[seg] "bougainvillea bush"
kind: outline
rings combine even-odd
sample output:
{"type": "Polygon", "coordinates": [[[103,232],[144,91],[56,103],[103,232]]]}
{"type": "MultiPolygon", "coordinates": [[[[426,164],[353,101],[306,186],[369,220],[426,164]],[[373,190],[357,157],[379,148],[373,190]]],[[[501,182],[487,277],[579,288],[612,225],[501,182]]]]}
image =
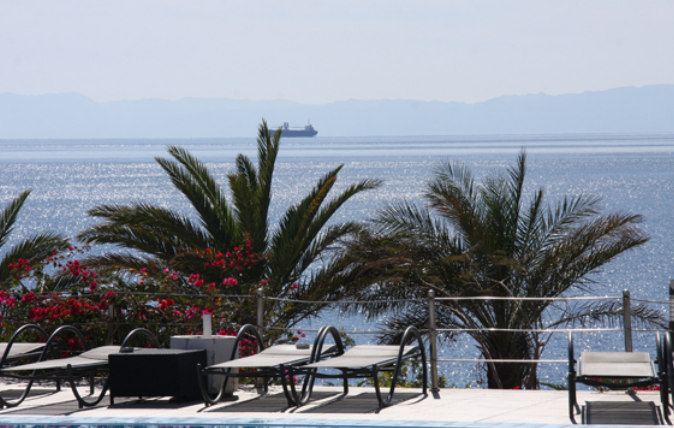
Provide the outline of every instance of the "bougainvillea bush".
{"type": "MultiPolygon", "coordinates": [[[[251,284],[247,279],[247,273],[259,263],[261,256],[253,252],[250,241],[246,240],[243,244],[225,252],[215,251],[207,248],[186,250],[177,257],[175,263],[181,266],[181,270],[141,268],[138,272],[123,275],[96,272],[78,261],[88,252],[87,248],[70,247],[67,251],[51,253],[43,263],[32,265],[29,261],[20,259],[10,265],[11,277],[0,292],[0,339],[7,340],[20,325],[27,323],[39,324],[49,332],[64,324],[73,324],[84,331],[88,346],[119,342],[126,333],[135,327],[145,327],[156,333],[162,343],[167,344],[171,335],[182,334],[200,334],[202,329],[202,315],[207,313],[212,315],[214,333],[232,335],[243,323],[255,323],[257,288],[266,286],[266,280],[251,284]]],[[[269,310],[282,310],[276,302],[269,310]]]]}

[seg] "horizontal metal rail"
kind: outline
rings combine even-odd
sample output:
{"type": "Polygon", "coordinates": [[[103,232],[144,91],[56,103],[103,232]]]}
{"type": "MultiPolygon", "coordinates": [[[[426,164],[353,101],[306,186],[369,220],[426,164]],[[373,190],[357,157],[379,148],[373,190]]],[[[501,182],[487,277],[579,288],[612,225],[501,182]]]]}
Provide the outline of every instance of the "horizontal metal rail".
{"type": "Polygon", "coordinates": [[[478,359],[456,358],[452,358],[448,359],[444,358],[440,358],[436,361],[441,362],[447,362],[470,363],[524,363],[535,364],[539,363],[560,364],[568,364],[568,359],[540,359],[536,360],[526,359],[478,359]]]}
{"type": "MultiPolygon", "coordinates": [[[[439,332],[464,332],[468,333],[473,332],[487,331],[500,332],[516,332],[539,333],[557,333],[580,332],[624,332],[624,328],[606,328],[598,327],[596,328],[554,328],[534,329],[518,328],[520,329],[504,328],[439,328],[435,330],[439,332]]],[[[661,329],[631,329],[635,332],[661,332],[664,330],[660,328],[661,329]]]]}
{"type": "MultiPolygon", "coordinates": [[[[446,296],[444,297],[435,297],[435,301],[552,301],[583,301],[622,300],[623,296],[586,296],[564,297],[536,297],[514,296],[464,296],[456,297],[446,296]]],[[[428,300],[423,298],[409,299],[393,299],[345,300],[310,300],[269,296],[264,296],[263,300],[316,305],[339,305],[393,303],[424,303],[428,300]]],[[[204,298],[220,298],[257,299],[257,294],[226,294],[155,292],[123,291],[106,289],[103,293],[83,293],[76,296],[95,296],[104,294],[108,291],[114,291],[115,295],[122,296],[147,296],[186,297],[195,299],[204,298]]],[[[671,301],[631,298],[632,301],[651,304],[669,305],[671,301]]],[[[65,297],[74,296],[68,293],[53,292],[55,293],[36,293],[37,297],[50,297],[54,295],[65,297]]]]}
{"type": "Polygon", "coordinates": [[[572,301],[595,300],[622,300],[622,296],[587,296],[565,297],[536,297],[514,296],[462,296],[458,297],[436,297],[435,300],[440,301],[444,301],[448,300],[455,301],[488,301],[492,300],[505,301],[572,301]]]}

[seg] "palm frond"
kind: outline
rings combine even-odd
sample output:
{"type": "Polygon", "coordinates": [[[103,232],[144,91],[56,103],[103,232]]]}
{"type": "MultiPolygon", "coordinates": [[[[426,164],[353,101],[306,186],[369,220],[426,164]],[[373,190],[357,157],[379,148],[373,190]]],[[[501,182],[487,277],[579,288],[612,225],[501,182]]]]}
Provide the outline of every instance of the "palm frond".
{"type": "Polygon", "coordinates": [[[138,274],[143,269],[150,273],[157,272],[162,272],[168,265],[160,261],[155,258],[134,254],[114,253],[87,257],[84,261],[86,265],[96,268],[97,273],[114,274],[138,274]]]}
{"type": "Polygon", "coordinates": [[[515,256],[522,258],[537,257],[543,244],[541,235],[544,228],[544,221],[542,209],[544,197],[544,193],[543,189],[539,189],[534,195],[530,202],[529,207],[520,217],[517,230],[515,246],[516,250],[515,256]]]}
{"type": "MultiPolygon", "coordinates": [[[[610,301],[611,302],[587,303],[566,311],[555,321],[549,324],[547,328],[553,328],[562,325],[572,325],[586,328],[598,323],[604,326],[609,325],[617,325],[622,326],[624,321],[624,308],[622,302],[610,301]]],[[[634,326],[648,328],[667,328],[667,324],[661,312],[649,306],[637,303],[630,305],[630,313],[634,326]]]]}
{"type": "Polygon", "coordinates": [[[347,235],[353,234],[361,230],[361,226],[357,223],[349,222],[328,227],[311,241],[309,246],[301,254],[298,262],[294,265],[292,270],[287,277],[282,279],[280,283],[290,283],[298,281],[318,259],[334,246],[344,237],[347,235]]]}
{"type": "Polygon", "coordinates": [[[429,202],[431,209],[447,221],[450,226],[468,242],[476,240],[476,232],[481,229],[480,223],[483,216],[479,210],[479,192],[473,180],[471,172],[465,165],[447,163],[443,168],[436,170],[435,178],[429,182],[424,196],[429,202]]]}
{"type": "Polygon", "coordinates": [[[538,264],[531,268],[529,282],[539,284],[539,295],[555,296],[560,294],[571,287],[581,287],[589,281],[588,276],[624,252],[647,242],[648,238],[634,226],[641,221],[641,216],[614,214],[596,218],[591,221],[577,227],[558,239],[555,246],[546,251],[538,264]]]}
{"type": "Polygon", "coordinates": [[[86,243],[109,244],[114,244],[141,251],[167,260],[171,258],[179,251],[186,248],[207,248],[214,244],[210,236],[199,227],[192,224],[189,218],[163,208],[146,204],[138,204],[130,206],[105,205],[94,208],[88,212],[92,216],[108,219],[107,221],[93,226],[78,235],[78,239],[86,243]]]}
{"type": "Polygon", "coordinates": [[[5,253],[0,262],[0,284],[8,278],[10,274],[9,264],[15,262],[19,259],[29,260],[33,264],[42,264],[46,262],[46,257],[56,251],[61,251],[67,248],[69,244],[68,240],[59,234],[49,233],[44,233],[29,237],[15,245],[11,249],[5,253]]]}
{"type": "Polygon", "coordinates": [[[31,191],[30,190],[26,190],[8,204],[0,213],[0,248],[5,244],[8,236],[11,232],[19,212],[31,191]]]}
{"type": "Polygon", "coordinates": [[[545,219],[545,223],[541,230],[546,240],[545,245],[551,245],[560,237],[565,235],[569,229],[576,227],[582,221],[598,213],[596,207],[599,201],[599,198],[582,194],[574,197],[565,197],[554,206],[549,209],[545,219]]]}
{"type": "Polygon", "coordinates": [[[380,209],[377,216],[372,221],[373,225],[377,226],[376,233],[381,234],[389,234],[402,236],[406,235],[413,236],[415,240],[421,241],[430,244],[448,248],[453,248],[460,253],[463,246],[463,238],[460,234],[456,234],[456,229],[452,228],[445,222],[432,216],[428,210],[411,203],[404,201],[397,203],[392,203],[380,209]]]}
{"type": "Polygon", "coordinates": [[[265,120],[258,129],[258,167],[257,172],[247,157],[240,155],[237,159],[237,173],[229,176],[230,187],[234,198],[234,202],[241,229],[250,236],[254,251],[259,252],[266,250],[268,243],[268,213],[271,200],[271,189],[276,160],[280,144],[280,132],[270,133],[265,120]]]}
{"type": "Polygon", "coordinates": [[[272,257],[269,264],[270,270],[275,278],[280,278],[286,275],[279,269],[286,270],[290,267],[294,266],[310,242],[307,238],[306,234],[323,201],[334,184],[337,174],[341,168],[341,165],[324,176],[304,199],[297,204],[292,206],[286,211],[279,224],[278,228],[273,235],[271,241],[270,253],[272,257]]]}
{"type": "Polygon", "coordinates": [[[222,243],[222,246],[230,246],[239,241],[241,236],[237,227],[237,223],[226,201],[225,195],[204,164],[181,148],[173,146],[169,148],[169,152],[178,162],[160,158],[155,159],[169,176],[172,182],[190,202],[199,215],[202,227],[211,235],[213,241],[222,243]]]}

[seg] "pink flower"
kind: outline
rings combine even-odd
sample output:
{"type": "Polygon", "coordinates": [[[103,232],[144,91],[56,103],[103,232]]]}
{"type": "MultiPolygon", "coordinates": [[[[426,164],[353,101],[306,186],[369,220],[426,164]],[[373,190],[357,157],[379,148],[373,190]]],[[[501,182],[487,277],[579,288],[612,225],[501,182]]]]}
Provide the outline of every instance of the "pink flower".
{"type": "MultiPolygon", "coordinates": [[[[35,301],[36,293],[32,292],[29,292],[24,295],[21,300],[22,303],[31,302],[35,301]]],[[[4,300],[6,299],[1,299],[4,300]]]]}
{"type": "Polygon", "coordinates": [[[223,285],[228,286],[234,286],[238,285],[238,280],[232,277],[228,277],[230,278],[225,278],[223,281],[223,285]]]}

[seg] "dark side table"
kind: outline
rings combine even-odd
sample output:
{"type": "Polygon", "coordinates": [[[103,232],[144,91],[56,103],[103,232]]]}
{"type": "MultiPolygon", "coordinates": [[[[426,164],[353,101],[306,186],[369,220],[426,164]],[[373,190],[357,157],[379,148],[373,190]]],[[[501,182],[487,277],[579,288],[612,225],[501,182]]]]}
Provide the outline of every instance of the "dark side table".
{"type": "Polygon", "coordinates": [[[197,364],[206,365],[206,351],[202,349],[198,350],[164,349],[136,349],[131,352],[122,352],[109,355],[109,373],[110,405],[114,405],[114,397],[145,397],[170,396],[182,400],[196,399],[200,397],[200,392],[197,375],[197,364]]]}

